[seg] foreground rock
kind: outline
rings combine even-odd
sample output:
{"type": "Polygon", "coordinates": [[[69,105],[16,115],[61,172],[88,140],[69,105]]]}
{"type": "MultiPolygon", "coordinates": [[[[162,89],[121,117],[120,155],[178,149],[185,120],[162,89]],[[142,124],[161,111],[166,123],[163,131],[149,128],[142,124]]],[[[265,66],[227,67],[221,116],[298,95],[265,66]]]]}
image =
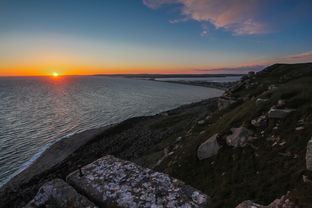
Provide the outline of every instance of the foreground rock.
{"type": "Polygon", "coordinates": [[[306,155],[306,166],[307,170],[308,170],[312,171],[312,137],[308,142],[307,146],[306,155]]]}
{"type": "Polygon", "coordinates": [[[243,202],[237,206],[235,207],[238,208],[299,208],[294,201],[289,195],[290,194],[285,194],[287,195],[284,195],[279,199],[274,200],[272,203],[266,206],[261,205],[248,200],[243,202]]]}
{"type": "Polygon", "coordinates": [[[85,197],[81,195],[74,189],[62,180],[60,179],[56,179],[47,183],[40,188],[37,194],[33,200],[27,204],[24,208],[33,208],[46,207],[69,208],[97,208],[97,206],[96,206],[85,197]]]}
{"type": "Polygon", "coordinates": [[[197,151],[197,155],[199,160],[202,160],[213,156],[217,154],[220,147],[217,141],[217,138],[218,134],[215,134],[199,146],[199,147],[197,151]]]}
{"type": "Polygon", "coordinates": [[[237,128],[231,128],[232,134],[227,136],[226,138],[226,142],[229,146],[238,147],[242,147],[246,146],[246,145],[248,141],[251,137],[253,133],[252,131],[244,127],[241,127],[237,128]]]}
{"type": "Polygon", "coordinates": [[[281,109],[271,108],[269,112],[268,113],[268,117],[271,118],[281,119],[284,118],[294,111],[293,109],[281,109]]]}
{"type": "Polygon", "coordinates": [[[82,169],[83,176],[80,176],[79,171],[75,171],[67,177],[67,181],[78,190],[86,195],[91,200],[102,206],[114,206],[134,208],[139,207],[211,207],[209,197],[203,194],[199,191],[191,187],[176,179],[172,178],[165,174],[153,171],[149,169],[143,168],[131,162],[118,159],[112,156],[105,156],[88,165],[84,166],[82,169]]]}

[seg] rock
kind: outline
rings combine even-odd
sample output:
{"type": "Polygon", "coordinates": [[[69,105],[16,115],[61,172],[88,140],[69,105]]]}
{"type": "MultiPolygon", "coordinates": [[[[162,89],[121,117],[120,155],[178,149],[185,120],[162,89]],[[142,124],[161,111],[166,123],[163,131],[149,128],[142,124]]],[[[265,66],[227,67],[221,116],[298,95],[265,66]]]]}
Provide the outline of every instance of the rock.
{"type": "Polygon", "coordinates": [[[235,207],[236,208],[265,208],[264,206],[257,204],[249,200],[247,201],[245,201],[235,207]]]}
{"type": "Polygon", "coordinates": [[[286,101],[281,99],[279,100],[278,101],[277,106],[280,108],[285,106],[286,105],[286,101]]]}
{"type": "Polygon", "coordinates": [[[308,141],[307,145],[306,156],[306,166],[307,170],[308,170],[312,171],[312,138],[308,141]]]}
{"type": "Polygon", "coordinates": [[[220,110],[224,109],[233,104],[237,101],[236,100],[230,97],[223,96],[219,98],[218,99],[218,109],[220,110]]]}
{"type": "Polygon", "coordinates": [[[217,154],[220,147],[217,141],[218,134],[215,134],[199,146],[198,150],[197,151],[197,156],[199,160],[202,160],[213,156],[217,154]]]}
{"type": "Polygon", "coordinates": [[[205,124],[205,120],[201,120],[197,122],[199,124],[197,125],[201,125],[205,124]]]}
{"type": "Polygon", "coordinates": [[[182,139],[181,135],[180,138],[179,136],[176,140],[177,143],[181,141],[182,139]]]}
{"type": "Polygon", "coordinates": [[[298,131],[304,130],[304,127],[302,126],[298,127],[297,126],[295,130],[298,131]]]}
{"type": "Polygon", "coordinates": [[[208,120],[212,117],[209,115],[207,116],[206,116],[205,120],[208,120]]]}
{"type": "Polygon", "coordinates": [[[46,207],[69,208],[67,207],[74,208],[86,208],[84,207],[93,208],[97,208],[97,206],[96,206],[85,197],[81,195],[72,187],[62,180],[60,179],[55,179],[45,184],[41,187],[36,195],[32,201],[27,204],[24,208],[33,208],[46,207]]]}
{"type": "Polygon", "coordinates": [[[274,90],[278,88],[274,85],[270,85],[268,88],[268,90],[274,90]]]}
{"type": "Polygon", "coordinates": [[[248,77],[250,78],[254,76],[255,74],[255,72],[254,71],[250,71],[249,73],[248,71],[248,77]]]}
{"type": "Polygon", "coordinates": [[[312,182],[308,177],[308,176],[303,175],[303,182],[306,183],[311,183],[312,182]]]}
{"type": "Polygon", "coordinates": [[[165,174],[153,171],[150,169],[139,166],[134,163],[116,158],[112,156],[105,156],[88,165],[84,166],[82,169],[84,176],[80,177],[79,175],[79,171],[76,171],[67,176],[67,180],[71,185],[84,194],[90,199],[98,204],[102,207],[121,207],[134,208],[138,207],[142,208],[153,207],[190,207],[208,208],[212,207],[210,198],[198,190],[186,185],[182,182],[165,174]]]}
{"type": "Polygon", "coordinates": [[[269,100],[267,99],[263,99],[260,98],[256,99],[256,102],[257,104],[267,102],[269,100]]]}
{"type": "Polygon", "coordinates": [[[237,206],[235,207],[238,208],[297,208],[299,207],[295,204],[294,200],[290,199],[292,198],[288,196],[290,194],[288,194],[283,196],[279,199],[277,199],[275,200],[267,206],[262,206],[264,205],[257,204],[249,200],[243,202],[237,206]]]}
{"type": "Polygon", "coordinates": [[[252,120],[251,123],[253,126],[260,128],[266,128],[267,126],[267,119],[265,115],[263,115],[257,118],[252,120]]]}
{"type": "Polygon", "coordinates": [[[244,127],[241,127],[237,128],[231,128],[232,134],[227,136],[226,138],[226,142],[229,146],[238,147],[243,147],[247,145],[248,139],[253,133],[252,131],[244,127]]]}
{"type": "Polygon", "coordinates": [[[296,110],[292,109],[281,109],[271,108],[269,112],[268,113],[268,117],[271,118],[275,118],[280,119],[284,118],[290,114],[292,112],[296,110]]]}

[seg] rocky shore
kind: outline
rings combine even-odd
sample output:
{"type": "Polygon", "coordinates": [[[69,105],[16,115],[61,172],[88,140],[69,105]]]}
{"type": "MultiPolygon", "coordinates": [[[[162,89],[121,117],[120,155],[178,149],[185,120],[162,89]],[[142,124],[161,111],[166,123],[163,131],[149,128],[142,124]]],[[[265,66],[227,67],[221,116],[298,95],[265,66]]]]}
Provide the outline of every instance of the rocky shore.
{"type": "Polygon", "coordinates": [[[65,180],[67,175],[81,167],[94,161],[99,158],[108,154],[111,154],[120,158],[132,161],[137,161],[153,147],[167,137],[177,133],[186,128],[192,123],[197,122],[198,118],[203,118],[207,115],[202,115],[202,112],[211,113],[217,108],[217,98],[213,98],[196,103],[182,106],[176,109],[164,112],[153,116],[149,116],[132,118],[115,125],[87,131],[62,140],[51,146],[48,150],[44,152],[36,162],[13,178],[0,189],[0,207],[23,207],[33,198],[40,187],[52,179],[59,178],[65,180]]]}

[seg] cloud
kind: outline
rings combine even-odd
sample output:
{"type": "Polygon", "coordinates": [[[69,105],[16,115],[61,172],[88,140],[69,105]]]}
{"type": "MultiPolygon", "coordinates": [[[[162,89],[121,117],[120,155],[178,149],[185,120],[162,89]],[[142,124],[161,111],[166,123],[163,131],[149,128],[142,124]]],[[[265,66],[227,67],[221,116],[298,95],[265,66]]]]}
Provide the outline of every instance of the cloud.
{"type": "Polygon", "coordinates": [[[293,55],[285,56],[286,57],[275,58],[268,61],[270,63],[293,63],[308,62],[312,62],[312,51],[307,52],[293,55]]]}
{"type": "MultiPolygon", "coordinates": [[[[183,21],[191,19],[201,22],[208,22],[215,26],[216,29],[223,29],[231,32],[235,35],[248,35],[259,34],[268,32],[267,26],[264,24],[257,21],[256,22],[255,15],[258,11],[260,0],[143,0],[143,3],[150,8],[154,9],[158,9],[163,5],[170,5],[170,4],[183,6],[179,9],[181,16],[184,16],[183,21]]],[[[176,20],[172,20],[170,21],[176,23],[181,20],[178,19],[176,20]]]]}

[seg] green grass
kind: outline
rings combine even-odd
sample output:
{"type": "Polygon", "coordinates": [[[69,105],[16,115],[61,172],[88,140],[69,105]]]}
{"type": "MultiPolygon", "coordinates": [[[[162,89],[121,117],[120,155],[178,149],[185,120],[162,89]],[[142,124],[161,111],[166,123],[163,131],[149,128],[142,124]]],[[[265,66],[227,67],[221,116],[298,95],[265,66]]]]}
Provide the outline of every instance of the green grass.
{"type": "MultiPolygon", "coordinates": [[[[156,169],[168,173],[203,191],[213,198],[215,207],[233,207],[245,200],[252,200],[265,205],[290,191],[295,199],[300,200],[299,204],[304,207],[311,207],[312,203],[311,191],[312,185],[302,183],[302,174],[311,174],[305,168],[305,154],[307,141],[312,137],[312,64],[298,65],[274,65],[264,72],[258,74],[253,81],[257,83],[256,87],[249,89],[242,89],[234,93],[236,97],[251,97],[248,101],[236,104],[222,111],[215,112],[205,125],[194,128],[193,133],[182,141],[183,147],[176,151],[175,156],[166,160],[156,169]],[[263,114],[267,113],[272,106],[277,104],[279,99],[285,99],[287,107],[297,110],[284,119],[278,120],[270,120],[263,137],[259,136],[261,131],[249,125],[251,120],[263,114]],[[257,149],[248,147],[235,149],[225,145],[224,137],[229,133],[231,128],[243,125],[254,130],[258,138],[253,144],[257,149]],[[196,152],[199,145],[215,133],[219,133],[221,137],[218,141],[223,145],[218,154],[211,158],[201,161],[197,159],[196,152]],[[273,147],[273,142],[265,139],[273,135],[278,136],[287,142],[284,146],[277,145],[273,147]],[[301,119],[305,119],[305,129],[301,131],[294,131],[301,119]],[[256,98],[268,98],[268,102],[256,104],[256,98]],[[276,85],[278,89],[270,91],[266,90],[270,84],[276,85]],[[178,161],[177,163],[169,165],[172,160],[178,161]],[[278,124],[279,130],[272,130],[278,124]],[[204,134],[198,133],[205,130],[204,134]]],[[[169,125],[176,120],[171,120],[161,124],[169,125]]]]}

